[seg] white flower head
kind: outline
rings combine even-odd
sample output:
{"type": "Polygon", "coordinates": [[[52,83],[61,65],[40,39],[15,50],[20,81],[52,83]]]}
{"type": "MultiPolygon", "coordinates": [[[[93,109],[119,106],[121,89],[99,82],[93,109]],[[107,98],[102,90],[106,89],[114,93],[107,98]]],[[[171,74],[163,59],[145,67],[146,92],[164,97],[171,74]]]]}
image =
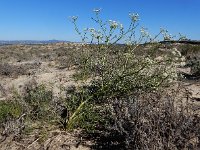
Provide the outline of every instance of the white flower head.
{"type": "Polygon", "coordinates": [[[88,31],[88,28],[84,28],[83,31],[86,31],[84,32],[88,31]]]}
{"type": "Polygon", "coordinates": [[[72,16],[70,17],[73,22],[75,22],[78,18],[78,16],[72,16]]]}
{"type": "Polygon", "coordinates": [[[148,57],[146,57],[145,60],[148,64],[153,64],[155,62],[153,60],[148,57]]]}
{"type": "Polygon", "coordinates": [[[180,51],[177,50],[177,48],[173,48],[172,51],[172,53],[173,55],[178,57],[181,58],[182,56],[180,52],[180,51]]]}
{"type": "Polygon", "coordinates": [[[110,26],[110,28],[115,29],[120,25],[115,21],[109,20],[110,26]]]}
{"type": "Polygon", "coordinates": [[[164,40],[172,40],[173,36],[170,34],[165,33],[163,34],[164,40]]]}
{"type": "Polygon", "coordinates": [[[92,12],[99,13],[100,13],[101,9],[101,8],[96,9],[98,8],[96,8],[92,10],[94,11],[92,12]]]}
{"type": "Polygon", "coordinates": [[[96,31],[95,35],[94,35],[96,39],[102,39],[103,37],[103,36],[99,30],[97,31],[96,31]]]}
{"type": "Polygon", "coordinates": [[[147,28],[142,27],[140,30],[142,36],[145,37],[149,37],[150,36],[147,30],[147,28]]]}
{"type": "Polygon", "coordinates": [[[163,74],[164,77],[167,77],[168,75],[165,71],[163,74]]]}
{"type": "Polygon", "coordinates": [[[186,58],[185,57],[181,57],[180,61],[181,60],[183,62],[187,61],[186,60],[186,58]]]}
{"type": "Polygon", "coordinates": [[[123,27],[124,29],[123,24],[118,25],[120,26],[120,29],[123,29],[123,27]]]}
{"type": "Polygon", "coordinates": [[[131,19],[133,22],[137,22],[139,19],[139,14],[137,13],[129,13],[129,15],[131,19]]]}
{"type": "Polygon", "coordinates": [[[180,33],[179,34],[179,40],[182,41],[180,40],[184,41],[182,40],[187,40],[187,39],[186,35],[184,35],[180,33]]]}
{"type": "Polygon", "coordinates": [[[95,32],[95,29],[93,28],[89,28],[90,33],[91,32],[95,32]]]}

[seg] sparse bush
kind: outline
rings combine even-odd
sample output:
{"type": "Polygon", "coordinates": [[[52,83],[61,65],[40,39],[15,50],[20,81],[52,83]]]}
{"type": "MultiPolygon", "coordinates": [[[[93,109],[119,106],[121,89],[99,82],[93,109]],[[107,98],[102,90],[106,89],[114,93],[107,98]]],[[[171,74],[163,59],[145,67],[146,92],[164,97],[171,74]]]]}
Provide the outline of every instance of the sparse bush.
{"type": "Polygon", "coordinates": [[[51,103],[53,97],[52,96],[52,91],[48,91],[45,87],[46,86],[40,85],[42,86],[38,86],[32,89],[29,89],[26,94],[24,98],[23,98],[26,104],[28,105],[30,113],[29,116],[34,120],[40,120],[40,119],[45,121],[46,120],[54,119],[52,117],[52,111],[51,113],[52,108],[50,107],[52,107],[50,103],[51,103]]]}
{"type": "Polygon", "coordinates": [[[4,101],[0,102],[0,121],[1,125],[0,128],[0,132],[3,136],[7,136],[12,133],[17,134],[23,134],[21,133],[30,134],[35,129],[39,129],[39,131],[43,132],[47,132],[47,127],[50,127],[54,125],[58,125],[60,120],[60,115],[62,111],[61,104],[59,104],[60,99],[55,99],[52,95],[52,91],[47,89],[44,85],[35,85],[33,86],[30,84],[26,91],[21,95],[15,91],[14,92],[13,100],[11,101],[4,101]]]}
{"type": "Polygon", "coordinates": [[[186,56],[187,57],[193,57],[198,55],[199,53],[200,55],[200,46],[198,45],[186,44],[181,45],[179,48],[181,51],[182,55],[186,56]]]}
{"type": "Polygon", "coordinates": [[[7,120],[15,118],[13,119],[15,119],[19,117],[23,112],[23,109],[21,105],[20,107],[20,104],[16,102],[11,101],[5,102],[7,101],[0,101],[0,123],[2,123],[6,121],[7,120]]]}
{"type": "Polygon", "coordinates": [[[199,75],[200,73],[200,60],[199,62],[200,58],[199,56],[200,52],[200,47],[199,45],[195,45],[187,44],[188,45],[184,45],[180,46],[180,48],[182,55],[184,55],[186,58],[186,65],[187,67],[191,67],[191,74],[199,75]]]}
{"type": "Polygon", "coordinates": [[[188,61],[187,66],[191,67],[191,73],[197,76],[200,76],[200,60],[198,58],[194,57],[194,58],[188,61]]]}
{"type": "Polygon", "coordinates": [[[111,100],[112,105],[112,109],[114,113],[115,123],[111,129],[111,135],[113,131],[118,131],[125,140],[122,143],[118,142],[119,145],[123,144],[128,149],[185,149],[183,148],[198,149],[199,140],[198,138],[200,134],[199,133],[200,128],[199,124],[200,120],[199,116],[191,112],[194,110],[190,110],[189,104],[187,101],[184,105],[183,101],[184,97],[185,96],[179,97],[178,101],[176,95],[180,92],[178,88],[170,94],[166,94],[166,92],[157,91],[156,93],[147,93],[143,94],[136,98],[134,96],[125,98],[122,100],[118,99],[113,102],[111,100]]]}
{"type": "Polygon", "coordinates": [[[58,64],[59,68],[66,68],[70,69],[68,68],[75,66],[77,63],[77,61],[80,56],[79,52],[76,47],[71,48],[66,49],[62,48],[58,49],[56,53],[57,53],[57,59],[55,60],[58,64]]]}
{"type": "Polygon", "coordinates": [[[2,137],[6,137],[11,134],[17,135],[21,133],[24,128],[23,115],[24,108],[18,102],[14,101],[0,101],[0,132],[1,136],[0,137],[0,141],[4,140],[3,139],[2,137]]]}
{"type": "Polygon", "coordinates": [[[6,63],[0,64],[0,75],[4,76],[13,77],[17,77],[21,75],[26,75],[30,73],[30,69],[31,70],[38,68],[41,64],[40,62],[35,62],[28,64],[29,63],[22,65],[15,65],[6,63]]]}
{"type": "Polygon", "coordinates": [[[12,65],[11,65],[7,63],[3,63],[5,64],[0,64],[0,75],[5,76],[11,76],[9,77],[20,75],[18,74],[23,75],[25,72],[26,71],[22,68],[12,65]]]}

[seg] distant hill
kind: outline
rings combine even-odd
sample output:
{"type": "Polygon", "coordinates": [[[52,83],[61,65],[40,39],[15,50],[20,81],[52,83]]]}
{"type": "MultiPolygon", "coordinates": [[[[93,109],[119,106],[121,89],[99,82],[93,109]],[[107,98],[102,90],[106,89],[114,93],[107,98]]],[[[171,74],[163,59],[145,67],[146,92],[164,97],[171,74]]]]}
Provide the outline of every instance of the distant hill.
{"type": "Polygon", "coordinates": [[[191,44],[195,44],[200,45],[200,41],[198,40],[166,40],[164,41],[159,42],[162,43],[178,43],[191,44]]]}
{"type": "Polygon", "coordinates": [[[26,44],[24,45],[31,44],[29,45],[36,44],[43,44],[56,43],[63,42],[67,42],[69,41],[59,40],[47,40],[43,41],[35,40],[20,40],[6,41],[7,40],[3,41],[5,40],[0,40],[0,45],[7,45],[22,44],[26,44]]]}

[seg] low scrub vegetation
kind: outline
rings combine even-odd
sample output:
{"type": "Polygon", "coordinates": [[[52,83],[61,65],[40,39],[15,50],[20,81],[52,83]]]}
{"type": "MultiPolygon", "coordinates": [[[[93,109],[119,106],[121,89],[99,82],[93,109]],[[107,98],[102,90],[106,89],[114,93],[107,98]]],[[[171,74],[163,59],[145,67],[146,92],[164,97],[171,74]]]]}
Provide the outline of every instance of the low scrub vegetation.
{"type": "Polygon", "coordinates": [[[3,76],[7,76],[12,77],[10,76],[14,77],[12,76],[24,75],[22,74],[26,73],[24,69],[24,68],[19,67],[12,65],[11,65],[7,63],[3,63],[5,64],[0,64],[0,75],[3,76]]]}
{"type": "MultiPolygon", "coordinates": [[[[32,134],[36,130],[38,130],[42,133],[37,135],[42,139],[43,137],[44,139],[43,134],[48,134],[47,131],[49,128],[53,128],[53,126],[61,126],[60,119],[60,113],[63,109],[59,103],[58,103],[56,98],[53,98],[52,93],[52,91],[47,89],[44,85],[32,85],[30,84],[22,95],[15,91],[14,90],[14,95],[12,100],[2,101],[0,103],[0,121],[1,123],[0,128],[1,134],[4,138],[5,139],[10,135],[14,135],[19,138],[21,138],[23,134],[27,135],[32,134]]],[[[0,141],[2,140],[1,138],[0,141]]]]}

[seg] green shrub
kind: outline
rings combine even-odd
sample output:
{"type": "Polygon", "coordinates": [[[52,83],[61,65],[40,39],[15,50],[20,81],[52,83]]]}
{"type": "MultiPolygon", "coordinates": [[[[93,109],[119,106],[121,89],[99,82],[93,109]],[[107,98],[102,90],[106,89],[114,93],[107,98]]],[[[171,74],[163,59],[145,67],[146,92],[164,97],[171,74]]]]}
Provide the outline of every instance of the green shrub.
{"type": "Polygon", "coordinates": [[[199,45],[185,44],[183,45],[182,45],[179,47],[181,51],[182,55],[186,56],[186,57],[190,56],[188,57],[193,57],[199,54],[200,54],[200,46],[199,45]]]}
{"type": "MultiPolygon", "coordinates": [[[[76,109],[71,111],[72,115],[67,122],[71,124],[70,120],[81,113],[75,113],[85,106],[90,106],[97,101],[102,101],[106,104],[108,100],[131,95],[136,95],[139,93],[154,91],[167,84],[176,78],[176,64],[181,56],[180,52],[175,49],[172,49],[171,53],[167,54],[160,60],[156,59],[156,51],[154,47],[156,47],[155,39],[162,34],[168,37],[168,32],[162,29],[153,39],[151,37],[146,29],[142,27],[139,31],[140,34],[137,41],[136,39],[138,27],[139,14],[129,14],[131,22],[129,28],[125,29],[122,24],[116,21],[109,20],[104,22],[100,17],[99,10],[95,10],[95,17],[91,19],[99,26],[99,29],[87,28],[81,33],[76,23],[77,21],[77,17],[72,17],[72,23],[74,24],[76,32],[81,36],[83,43],[91,43],[90,45],[81,47],[81,57],[78,66],[80,67],[76,78],[85,80],[89,77],[91,81],[90,85],[96,89],[91,92],[87,92],[88,89],[84,89],[80,98],[76,98],[76,109]],[[143,53],[138,55],[138,50],[141,44],[152,43],[153,46],[149,45],[143,53]],[[126,42],[122,45],[118,44],[118,42],[126,42]]],[[[73,98],[66,102],[74,101],[73,98]]]]}
{"type": "Polygon", "coordinates": [[[200,60],[197,58],[195,57],[193,58],[189,60],[188,60],[186,65],[189,67],[191,67],[191,73],[195,75],[200,76],[200,60]]]}
{"type": "Polygon", "coordinates": [[[16,119],[23,113],[23,109],[21,105],[19,103],[11,101],[0,101],[0,122],[2,123],[6,121],[7,120],[12,119],[16,119]]]}
{"type": "Polygon", "coordinates": [[[138,30],[139,24],[138,22],[139,18],[138,14],[129,14],[131,21],[129,28],[125,29],[121,23],[112,20],[106,21],[101,20],[100,15],[100,10],[95,10],[95,17],[91,19],[97,24],[99,28],[87,28],[82,32],[78,29],[77,21],[78,17],[71,18],[77,32],[81,37],[83,44],[81,51],[81,56],[78,65],[77,79],[82,79],[83,85],[67,93],[67,98],[66,102],[69,115],[66,121],[66,129],[82,128],[88,131],[92,130],[99,131],[100,135],[97,139],[107,139],[105,142],[96,140],[96,144],[101,143],[100,147],[111,149],[114,144],[114,146],[122,144],[122,148],[133,149],[180,149],[188,146],[187,140],[192,139],[191,133],[198,137],[199,126],[194,122],[199,119],[193,114],[187,114],[188,107],[183,107],[177,108],[175,102],[175,97],[164,92],[177,78],[176,67],[181,60],[182,55],[176,48],[172,48],[169,52],[164,53],[160,55],[158,50],[159,44],[155,42],[157,37],[163,35],[164,40],[168,40],[172,38],[167,31],[163,29],[156,35],[152,38],[144,27],[138,30]],[[190,133],[182,134],[187,128],[190,133]],[[196,126],[196,131],[192,130],[192,126],[196,126]],[[118,140],[113,137],[119,137],[124,140],[118,140]],[[125,44],[117,44],[121,42],[125,44]]]}
{"type": "Polygon", "coordinates": [[[30,82],[25,89],[24,93],[20,94],[16,91],[14,91],[13,97],[13,101],[10,101],[0,102],[0,121],[2,124],[2,133],[5,134],[5,133],[9,135],[10,133],[25,134],[29,134],[36,130],[35,129],[39,130],[42,135],[42,132],[47,132],[47,128],[51,128],[52,126],[60,124],[59,122],[60,120],[60,114],[62,110],[60,107],[59,103],[61,103],[60,99],[54,99],[52,93],[53,92],[46,87],[47,86],[42,85],[38,85],[34,83],[30,82]]]}
{"type": "Polygon", "coordinates": [[[99,88],[100,88],[97,84],[93,84],[89,86],[84,86],[77,89],[76,88],[68,89],[67,91],[67,95],[66,106],[68,110],[69,116],[66,116],[66,123],[67,123],[65,127],[70,130],[77,128],[81,128],[86,130],[89,132],[93,131],[96,127],[104,122],[105,123],[109,117],[109,112],[108,112],[106,107],[103,108],[102,105],[103,104],[101,101],[104,93],[99,93],[101,92],[99,88]],[[104,113],[107,111],[107,114],[104,113]]]}
{"type": "Polygon", "coordinates": [[[44,85],[40,85],[28,90],[27,91],[27,92],[23,98],[23,99],[28,107],[29,109],[29,117],[32,119],[40,120],[45,121],[51,120],[53,116],[52,112],[53,110],[51,105],[52,99],[52,92],[51,90],[47,90],[45,86],[44,85]]]}

